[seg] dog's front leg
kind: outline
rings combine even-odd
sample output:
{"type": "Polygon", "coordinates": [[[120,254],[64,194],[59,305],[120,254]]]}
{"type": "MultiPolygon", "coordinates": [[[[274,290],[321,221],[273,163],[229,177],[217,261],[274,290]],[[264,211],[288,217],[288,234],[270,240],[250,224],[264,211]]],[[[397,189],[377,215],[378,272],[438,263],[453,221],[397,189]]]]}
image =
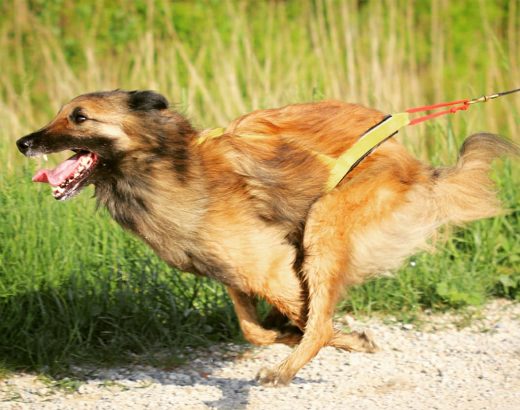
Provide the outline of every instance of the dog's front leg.
{"type": "Polygon", "coordinates": [[[283,343],[289,345],[296,345],[300,340],[302,335],[296,328],[281,332],[275,329],[266,329],[260,323],[253,298],[239,290],[228,287],[227,288],[238,317],[240,327],[246,340],[255,345],[267,345],[275,343],[283,343]]]}

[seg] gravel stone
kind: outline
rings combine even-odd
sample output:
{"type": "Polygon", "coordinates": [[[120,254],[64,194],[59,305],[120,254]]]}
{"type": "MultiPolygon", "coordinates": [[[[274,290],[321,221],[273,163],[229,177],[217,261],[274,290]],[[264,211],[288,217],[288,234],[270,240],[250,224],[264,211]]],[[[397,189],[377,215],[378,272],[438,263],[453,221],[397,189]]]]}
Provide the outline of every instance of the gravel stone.
{"type": "Polygon", "coordinates": [[[277,345],[261,348],[242,345],[222,344],[207,351],[187,350],[188,364],[168,371],[145,366],[105,369],[75,367],[73,372],[88,375],[76,392],[70,392],[44,384],[35,374],[19,373],[0,381],[0,410],[41,409],[45,410],[76,409],[270,409],[412,409],[416,410],[429,409],[520,409],[520,304],[496,299],[482,310],[438,315],[428,312],[411,326],[387,318],[355,319],[350,316],[339,318],[355,330],[371,329],[381,350],[375,354],[349,353],[333,348],[324,348],[313,361],[301,370],[290,386],[275,388],[259,386],[254,379],[260,367],[274,366],[292,350],[288,346],[277,345]]]}

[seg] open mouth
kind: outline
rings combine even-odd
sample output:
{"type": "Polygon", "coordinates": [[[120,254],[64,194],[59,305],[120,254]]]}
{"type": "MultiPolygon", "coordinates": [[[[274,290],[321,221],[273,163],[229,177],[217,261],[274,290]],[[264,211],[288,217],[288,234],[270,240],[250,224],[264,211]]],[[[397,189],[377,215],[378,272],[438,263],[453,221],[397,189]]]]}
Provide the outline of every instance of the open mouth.
{"type": "Polygon", "coordinates": [[[68,199],[80,191],[85,184],[88,178],[98,163],[98,157],[95,153],[88,151],[80,151],[53,169],[41,169],[31,178],[35,182],[49,183],[53,188],[52,193],[55,199],[62,200],[68,199]]]}

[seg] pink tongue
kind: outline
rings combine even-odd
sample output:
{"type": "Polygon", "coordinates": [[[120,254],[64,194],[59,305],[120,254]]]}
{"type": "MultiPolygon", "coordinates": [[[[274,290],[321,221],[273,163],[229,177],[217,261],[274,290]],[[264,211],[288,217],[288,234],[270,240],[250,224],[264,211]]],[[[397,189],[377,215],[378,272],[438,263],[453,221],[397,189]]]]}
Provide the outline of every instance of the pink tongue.
{"type": "Polygon", "coordinates": [[[75,171],[79,165],[79,159],[84,155],[89,155],[87,154],[77,154],[59,164],[56,168],[52,170],[44,169],[40,170],[33,176],[32,181],[37,182],[48,183],[53,186],[58,186],[64,182],[69,176],[73,175],[75,171]]]}

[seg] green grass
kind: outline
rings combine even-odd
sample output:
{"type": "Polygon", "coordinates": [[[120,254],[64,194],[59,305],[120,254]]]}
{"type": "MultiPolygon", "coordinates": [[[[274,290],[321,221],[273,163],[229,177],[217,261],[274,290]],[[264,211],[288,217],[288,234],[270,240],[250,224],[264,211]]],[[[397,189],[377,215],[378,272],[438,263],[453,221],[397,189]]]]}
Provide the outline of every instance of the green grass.
{"type": "Polygon", "coordinates": [[[226,298],[222,287],[213,282],[170,269],[136,239],[126,234],[102,211],[97,212],[90,191],[67,203],[58,203],[52,197],[47,186],[35,186],[29,183],[31,172],[27,170],[5,178],[0,176],[0,220],[5,222],[0,225],[0,318],[0,357],[4,365],[12,367],[44,367],[50,370],[62,370],[64,362],[87,360],[128,360],[130,353],[142,353],[168,347],[174,357],[184,346],[204,346],[211,342],[237,338],[238,332],[230,301],[226,298]]]}
{"type": "MultiPolygon", "coordinates": [[[[149,88],[161,91],[200,127],[220,126],[249,110],[330,97],[358,102],[390,112],[439,101],[469,97],[520,86],[520,8],[516,0],[487,1],[431,2],[330,1],[326,0],[280,2],[103,0],[79,5],[58,0],[8,0],[0,3],[0,167],[0,368],[33,368],[56,372],[75,362],[133,361],[165,349],[172,354],[163,363],[175,363],[185,346],[201,346],[215,341],[240,339],[231,305],[221,285],[167,268],[146,246],[120,229],[103,210],[96,211],[90,191],[66,203],[55,202],[47,187],[29,182],[36,165],[17,154],[14,139],[45,124],[63,103],[78,94],[98,89],[127,88],[149,88]]],[[[339,307],[359,313],[389,312],[409,317],[424,307],[441,310],[480,304],[494,296],[520,300],[520,204],[518,165],[510,162],[497,167],[495,177],[510,214],[457,229],[435,254],[417,254],[393,277],[380,278],[351,290],[339,307]]],[[[454,163],[457,149],[467,134],[482,130],[500,133],[518,142],[520,133],[520,97],[510,96],[426,125],[405,129],[400,138],[420,157],[436,165],[454,163]]]]}

